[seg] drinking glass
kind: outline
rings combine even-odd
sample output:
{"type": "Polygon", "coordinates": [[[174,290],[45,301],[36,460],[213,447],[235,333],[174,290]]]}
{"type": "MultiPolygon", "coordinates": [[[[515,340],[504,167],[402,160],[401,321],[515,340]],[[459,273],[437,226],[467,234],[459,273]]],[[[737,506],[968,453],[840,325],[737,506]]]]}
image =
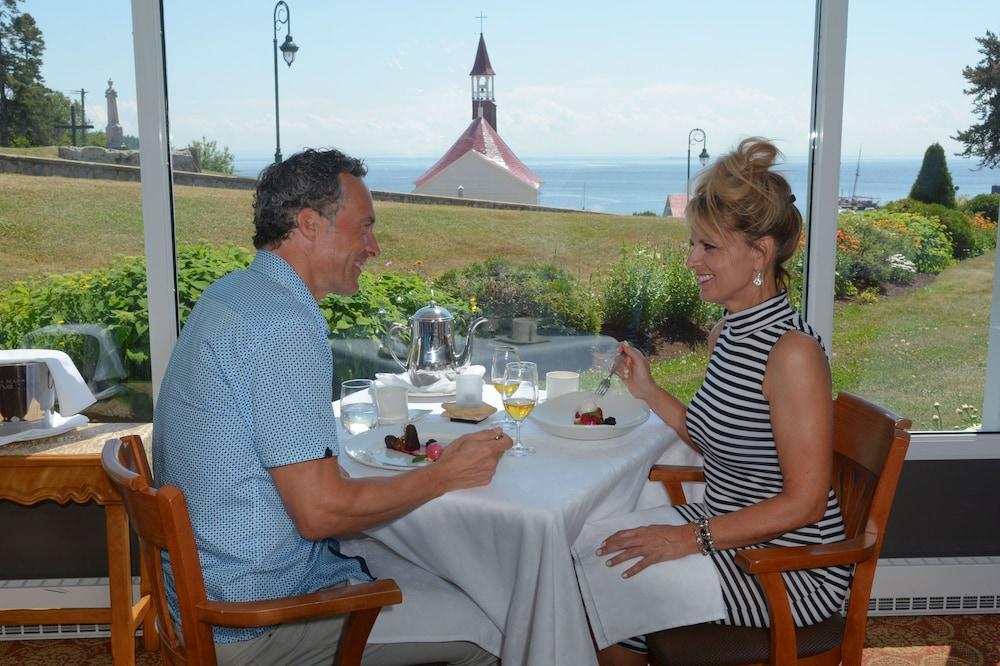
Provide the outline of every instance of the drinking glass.
{"type": "Polygon", "coordinates": [[[367,379],[353,379],[342,382],[340,407],[342,426],[352,435],[368,431],[376,426],[378,422],[378,411],[373,380],[367,379]]]}
{"type": "Polygon", "coordinates": [[[520,432],[521,423],[531,413],[538,399],[538,384],[537,365],[532,362],[517,361],[506,364],[502,393],[504,406],[507,413],[515,422],[516,428],[516,436],[514,446],[506,451],[506,455],[521,456],[534,453],[534,448],[524,446],[521,441],[520,432]]]}
{"type": "MultiPolygon", "coordinates": [[[[509,345],[499,345],[495,347],[492,359],[491,372],[491,383],[503,399],[504,396],[504,376],[508,363],[520,361],[516,347],[509,345]]],[[[514,421],[505,412],[504,416],[500,423],[501,426],[509,426],[514,425],[514,421]]]]}

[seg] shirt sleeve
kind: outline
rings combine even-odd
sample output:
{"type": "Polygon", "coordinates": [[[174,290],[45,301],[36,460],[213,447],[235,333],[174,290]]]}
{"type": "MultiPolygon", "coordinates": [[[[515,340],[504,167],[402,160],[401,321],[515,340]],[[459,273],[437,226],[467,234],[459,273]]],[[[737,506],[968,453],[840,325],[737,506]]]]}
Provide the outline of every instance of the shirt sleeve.
{"type": "Polygon", "coordinates": [[[333,365],[329,343],[310,321],[293,320],[261,337],[258,350],[251,356],[253,382],[252,389],[252,419],[251,430],[255,449],[264,467],[276,467],[325,457],[327,447],[338,456],[337,428],[332,406],[333,365]]]}

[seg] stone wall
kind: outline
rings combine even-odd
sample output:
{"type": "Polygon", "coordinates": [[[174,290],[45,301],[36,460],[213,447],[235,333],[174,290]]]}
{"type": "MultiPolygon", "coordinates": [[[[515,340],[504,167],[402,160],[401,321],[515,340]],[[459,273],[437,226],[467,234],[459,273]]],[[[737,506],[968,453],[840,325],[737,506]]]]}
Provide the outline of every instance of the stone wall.
{"type": "MultiPolygon", "coordinates": [[[[140,154],[138,150],[127,150],[111,149],[95,146],[58,146],[58,155],[60,159],[106,164],[111,164],[127,166],[140,166],[140,154]]],[[[190,150],[186,149],[175,149],[171,151],[171,161],[175,171],[197,172],[201,171],[195,159],[190,150]]]]}

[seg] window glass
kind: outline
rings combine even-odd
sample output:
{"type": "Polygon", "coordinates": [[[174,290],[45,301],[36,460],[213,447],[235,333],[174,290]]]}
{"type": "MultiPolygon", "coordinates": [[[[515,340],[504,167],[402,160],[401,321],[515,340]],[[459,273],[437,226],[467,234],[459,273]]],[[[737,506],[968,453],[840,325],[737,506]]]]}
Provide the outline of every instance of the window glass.
{"type": "Polygon", "coordinates": [[[984,120],[973,113],[974,97],[963,92],[973,86],[962,74],[984,58],[976,38],[987,35],[983,19],[996,8],[989,2],[968,3],[959,13],[944,5],[923,2],[915,12],[911,2],[852,3],[849,19],[844,115],[841,202],[837,240],[837,309],[834,320],[834,388],[856,391],[912,419],[916,430],[978,430],[982,427],[987,373],[991,300],[994,283],[997,205],[1000,196],[988,196],[1000,183],[1000,170],[978,168],[979,160],[956,156],[965,149],[955,135],[984,120]],[[884,25],[893,24],[893,39],[886,39],[884,25]]]}
{"type": "MultiPolygon", "coordinates": [[[[44,2],[7,3],[0,11],[0,60],[6,74],[0,119],[0,238],[0,350],[56,349],[67,353],[98,401],[82,412],[93,421],[149,421],[152,412],[143,232],[137,152],[138,138],[130,8],[128,0],[110,0],[99,6],[44,2]]],[[[28,370],[7,368],[0,382],[9,389],[0,434],[12,434],[25,427],[56,427],[59,419],[43,413],[46,391],[29,387],[28,370]],[[25,404],[25,396],[41,400],[33,410],[25,404]]],[[[64,418],[72,415],[57,401],[53,408],[64,418]]],[[[26,362],[39,352],[26,351],[18,356],[26,362]]]]}
{"type": "MultiPolygon", "coordinates": [[[[171,139],[175,149],[198,142],[237,177],[252,179],[280,152],[285,157],[305,147],[334,146],[367,161],[382,255],[368,261],[358,296],[325,298],[339,380],[402,372],[391,352],[405,360],[410,340],[409,318],[433,299],[455,316],[455,354],[463,354],[470,322],[483,315],[468,361],[489,368],[497,346],[513,344],[521,358],[538,362],[540,375],[555,369],[581,371],[584,386],[596,385],[612,359],[617,339],[630,338],[654,357],[657,375],[688,400],[704,373],[706,332],[720,312],[698,302],[696,283],[684,265],[688,232],[680,217],[689,175],[748,135],[771,137],[786,154],[784,169],[804,209],[815,7],[790,1],[751,6],[736,1],[709,6],[654,3],[508,3],[479,21],[479,5],[427,3],[418,14],[403,2],[337,6],[289,1],[251,11],[234,2],[171,2],[165,8],[171,139]],[[290,37],[298,49],[290,66],[277,49],[290,37]],[[496,200],[546,207],[528,210],[496,200]]],[[[250,257],[251,192],[175,186],[182,315],[208,277],[201,268],[242,266],[250,257]],[[198,259],[199,279],[187,279],[189,245],[204,241],[213,260],[198,259]]]]}

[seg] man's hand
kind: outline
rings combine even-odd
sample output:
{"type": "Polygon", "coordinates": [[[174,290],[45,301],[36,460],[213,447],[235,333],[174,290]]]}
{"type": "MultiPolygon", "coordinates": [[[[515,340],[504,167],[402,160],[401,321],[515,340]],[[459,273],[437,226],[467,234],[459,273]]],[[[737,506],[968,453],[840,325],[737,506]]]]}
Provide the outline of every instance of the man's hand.
{"type": "Polygon", "coordinates": [[[512,446],[512,439],[499,428],[494,428],[464,435],[450,443],[444,450],[441,457],[432,467],[436,472],[440,472],[443,485],[446,491],[487,485],[491,482],[499,460],[503,453],[512,446]]]}

